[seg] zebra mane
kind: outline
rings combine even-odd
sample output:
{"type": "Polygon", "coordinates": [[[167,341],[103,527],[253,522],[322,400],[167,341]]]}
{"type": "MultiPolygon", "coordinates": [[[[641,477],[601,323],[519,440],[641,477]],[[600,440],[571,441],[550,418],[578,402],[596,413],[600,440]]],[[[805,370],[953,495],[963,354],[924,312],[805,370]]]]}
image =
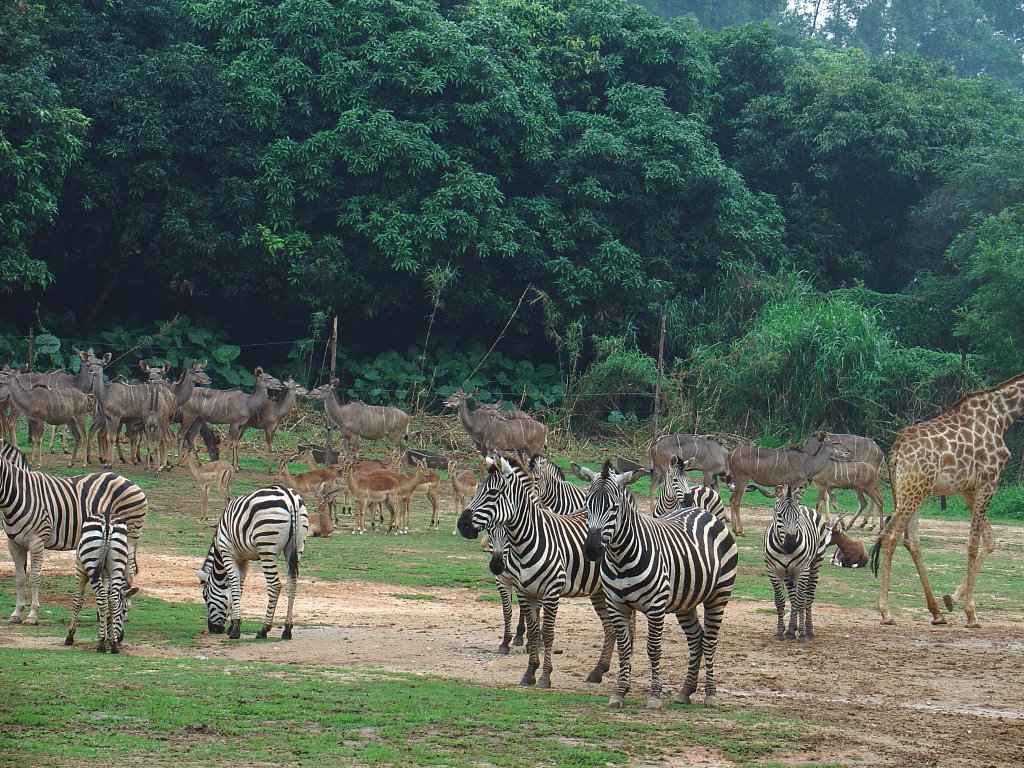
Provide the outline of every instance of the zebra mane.
{"type": "Polygon", "coordinates": [[[602,479],[608,480],[612,470],[611,461],[610,459],[606,459],[602,467],[601,474],[602,479]]]}

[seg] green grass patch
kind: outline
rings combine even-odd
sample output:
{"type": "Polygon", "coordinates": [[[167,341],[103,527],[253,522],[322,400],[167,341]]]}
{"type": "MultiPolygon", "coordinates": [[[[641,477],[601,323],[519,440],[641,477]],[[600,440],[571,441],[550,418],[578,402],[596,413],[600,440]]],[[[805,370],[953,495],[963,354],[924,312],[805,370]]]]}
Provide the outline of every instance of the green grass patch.
{"type": "Polygon", "coordinates": [[[94,766],[129,763],[227,765],[279,762],[325,765],[379,764],[390,765],[599,766],[658,762],[682,747],[701,748],[744,764],[788,755],[804,737],[800,722],[729,707],[708,711],[701,707],[670,705],[657,717],[645,711],[643,698],[633,697],[621,713],[606,709],[603,696],[484,687],[406,674],[200,660],[169,660],[103,655],[87,652],[0,650],[8,692],[0,716],[0,751],[17,764],[94,766]]]}

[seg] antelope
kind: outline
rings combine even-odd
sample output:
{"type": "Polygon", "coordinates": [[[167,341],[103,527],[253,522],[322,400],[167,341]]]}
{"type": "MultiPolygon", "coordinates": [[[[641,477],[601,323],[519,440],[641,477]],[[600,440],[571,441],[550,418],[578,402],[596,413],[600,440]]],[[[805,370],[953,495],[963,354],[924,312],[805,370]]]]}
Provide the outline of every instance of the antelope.
{"type": "MultiPolygon", "coordinates": [[[[256,379],[253,391],[250,395],[237,390],[232,391],[195,389],[190,398],[182,407],[182,425],[179,431],[179,445],[189,438],[189,433],[193,425],[200,420],[209,423],[230,425],[227,440],[228,458],[237,471],[239,467],[238,458],[238,445],[244,428],[268,401],[268,389],[282,389],[282,382],[257,367],[254,371],[256,379]]],[[[194,451],[194,443],[190,442],[189,449],[194,451]]]]}
{"type": "Polygon", "coordinates": [[[490,452],[525,453],[530,457],[543,453],[546,447],[547,437],[547,428],[542,424],[529,417],[523,418],[508,418],[494,415],[493,411],[478,406],[474,411],[469,410],[468,401],[474,397],[477,390],[467,393],[460,386],[454,393],[444,400],[444,406],[458,409],[460,422],[479,452],[485,456],[490,452]]]}
{"type": "Polygon", "coordinates": [[[717,437],[685,434],[672,434],[661,437],[652,444],[649,452],[651,467],[649,502],[653,503],[654,492],[657,486],[665,481],[670,461],[674,455],[687,464],[687,469],[696,469],[703,472],[703,485],[717,489],[718,478],[723,477],[728,484],[731,480],[729,468],[729,451],[717,437]]]}
{"type": "MultiPolygon", "coordinates": [[[[850,453],[846,459],[827,462],[824,469],[812,478],[818,492],[817,510],[825,504],[825,520],[830,518],[829,501],[835,504],[838,512],[834,489],[849,489],[856,493],[859,504],[858,510],[846,524],[850,527],[867,507],[867,512],[860,527],[867,525],[871,530],[875,527],[871,521],[873,508],[877,513],[880,527],[883,515],[883,501],[878,489],[879,476],[884,457],[882,450],[872,439],[855,435],[833,434],[834,439],[850,453]],[[870,503],[865,498],[866,493],[870,503]]],[[[811,438],[803,450],[808,450],[811,438]]]]}
{"type": "Polygon", "coordinates": [[[448,459],[447,469],[456,501],[460,511],[466,507],[468,503],[475,495],[478,481],[474,471],[468,470],[458,471],[455,459],[448,459]]]}
{"type": "Polygon", "coordinates": [[[279,465],[279,470],[285,480],[285,484],[302,494],[315,494],[319,488],[328,512],[333,516],[336,493],[341,489],[341,477],[336,469],[329,467],[322,468],[318,466],[311,451],[307,449],[296,455],[292,456],[290,460],[299,460],[306,461],[309,467],[309,471],[291,475],[287,465],[289,460],[283,460],[279,465]]]}
{"type": "Polygon", "coordinates": [[[309,392],[309,397],[324,401],[326,414],[339,428],[341,432],[346,454],[358,456],[360,438],[375,440],[387,437],[399,451],[404,452],[403,441],[408,435],[409,415],[398,408],[368,405],[359,401],[353,401],[340,406],[335,395],[335,390],[339,383],[339,379],[333,379],[328,383],[309,392]]]}
{"type": "Polygon", "coordinates": [[[416,459],[415,463],[420,469],[426,479],[419,484],[414,490],[414,492],[422,490],[424,491],[431,505],[432,512],[431,515],[430,529],[439,528],[440,506],[439,488],[440,484],[440,474],[435,470],[428,468],[425,459],[416,459]]]}
{"type": "Polygon", "coordinates": [[[393,520],[396,515],[394,506],[395,502],[400,503],[400,491],[397,477],[390,472],[382,470],[375,470],[362,473],[357,472],[354,465],[347,470],[346,481],[351,497],[355,500],[357,505],[355,526],[352,533],[357,534],[365,534],[365,512],[367,504],[374,502],[386,504],[393,520]]]}
{"type": "Polygon", "coordinates": [[[409,534],[410,504],[412,495],[416,490],[425,485],[430,485],[431,474],[439,478],[436,472],[429,471],[424,460],[417,460],[413,473],[398,473],[394,475],[397,482],[397,494],[398,504],[396,524],[396,511],[393,506],[390,508],[391,516],[389,523],[388,533],[403,534],[409,534]]]}
{"type": "Polygon", "coordinates": [[[102,430],[103,434],[98,438],[100,462],[108,468],[112,466],[114,449],[122,423],[138,422],[141,424],[144,420],[149,398],[149,387],[145,384],[127,384],[119,382],[105,382],[102,370],[111,362],[112,357],[110,353],[104,354],[102,358],[96,357],[91,351],[79,354],[83,362],[88,364],[92,375],[92,390],[96,400],[96,415],[90,428],[85,461],[90,461],[90,447],[92,435],[102,430]]]}
{"type": "Polygon", "coordinates": [[[308,391],[290,378],[283,382],[284,394],[281,400],[277,401],[269,399],[242,428],[243,433],[246,428],[255,428],[263,431],[267,450],[267,458],[268,474],[272,473],[273,469],[272,458],[272,447],[274,437],[282,420],[294,408],[297,397],[307,395],[308,391]]]}
{"type": "MultiPolygon", "coordinates": [[[[396,452],[387,462],[376,459],[370,459],[356,460],[350,457],[343,458],[339,464],[337,471],[340,479],[344,481],[349,471],[353,471],[358,475],[366,474],[375,471],[396,472],[399,464],[399,460],[396,452]]],[[[347,482],[340,482],[340,491],[344,498],[343,509],[346,513],[352,512],[351,506],[352,498],[348,488],[347,482]]],[[[383,523],[383,516],[382,501],[371,502],[376,506],[377,511],[376,516],[371,511],[371,520],[374,527],[378,518],[383,523]]]]}
{"type": "Polygon", "coordinates": [[[222,460],[212,461],[200,466],[196,464],[194,454],[190,452],[187,456],[187,463],[190,470],[200,487],[201,495],[200,515],[202,519],[207,519],[209,494],[212,487],[217,487],[225,504],[230,500],[231,490],[235,472],[234,468],[229,462],[222,460]]]}
{"type": "Polygon", "coordinates": [[[858,568],[866,566],[868,562],[868,557],[866,549],[863,543],[848,536],[844,531],[842,516],[837,515],[826,535],[826,548],[834,544],[837,548],[831,560],[833,565],[849,568],[858,568]]]}
{"type": "Polygon", "coordinates": [[[67,424],[71,427],[74,441],[70,467],[76,463],[81,440],[85,437],[85,422],[89,407],[88,396],[78,389],[71,387],[51,387],[40,385],[25,389],[21,374],[10,373],[6,378],[8,395],[13,405],[29,419],[31,447],[30,460],[36,467],[41,463],[43,432],[43,424],[67,424]]]}
{"type": "Polygon", "coordinates": [[[849,455],[848,451],[840,446],[833,436],[819,431],[813,438],[808,440],[804,450],[793,448],[777,450],[752,446],[741,446],[733,450],[728,458],[735,486],[730,501],[732,526],[734,535],[745,536],[740,515],[740,503],[750,481],[765,486],[797,486],[820,473],[833,456],[844,458],[849,455]]]}
{"type": "Polygon", "coordinates": [[[176,410],[189,400],[197,384],[210,384],[210,378],[204,371],[207,361],[199,362],[193,360],[181,375],[173,387],[163,380],[162,376],[171,366],[166,363],[160,367],[150,367],[144,361],[140,362],[140,368],[149,374],[148,390],[149,394],[145,416],[143,420],[149,454],[148,461],[153,462],[156,455],[155,467],[157,471],[170,467],[169,454],[172,435],[170,427],[171,420],[176,410]]]}

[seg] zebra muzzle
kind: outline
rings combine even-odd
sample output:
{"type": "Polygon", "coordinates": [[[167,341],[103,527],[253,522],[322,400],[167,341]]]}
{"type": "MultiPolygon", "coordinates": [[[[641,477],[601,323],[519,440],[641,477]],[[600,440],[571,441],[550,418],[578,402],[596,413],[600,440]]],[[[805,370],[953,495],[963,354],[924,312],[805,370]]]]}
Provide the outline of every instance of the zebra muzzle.
{"type": "Polygon", "coordinates": [[[584,545],[584,554],[587,559],[591,561],[596,561],[600,559],[603,553],[604,548],[601,539],[601,533],[600,529],[594,528],[589,528],[584,545]]]}
{"type": "Polygon", "coordinates": [[[457,521],[457,528],[460,534],[467,539],[477,539],[479,532],[472,522],[472,513],[468,510],[464,510],[457,521]]]}
{"type": "Polygon", "coordinates": [[[489,568],[493,575],[498,576],[504,572],[505,568],[504,556],[499,552],[494,552],[489,562],[489,568]]]}
{"type": "Polygon", "coordinates": [[[783,552],[786,554],[793,554],[797,547],[797,537],[792,534],[786,534],[783,541],[783,552]]]}

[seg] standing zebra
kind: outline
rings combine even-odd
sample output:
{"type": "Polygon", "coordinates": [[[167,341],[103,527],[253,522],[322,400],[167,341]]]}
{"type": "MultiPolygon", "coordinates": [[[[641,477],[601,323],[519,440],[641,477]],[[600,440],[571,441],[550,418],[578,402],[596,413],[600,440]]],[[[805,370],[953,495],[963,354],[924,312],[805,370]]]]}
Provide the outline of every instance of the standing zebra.
{"type": "Polygon", "coordinates": [[[503,526],[508,537],[508,545],[504,549],[493,548],[491,572],[506,571],[515,586],[519,601],[527,606],[528,666],[520,685],[535,685],[539,688],[550,688],[555,622],[560,598],[588,596],[602,624],[604,639],[600,658],[585,680],[599,683],[609,668],[614,644],[614,634],[605,605],[598,567],[583,557],[583,545],[586,534],[586,518],[584,513],[562,516],[543,509],[533,489],[528,472],[522,465],[513,466],[504,456],[496,459],[489,456],[485,459],[488,471],[474,498],[460,516],[456,527],[465,538],[474,539],[484,528],[494,532],[496,526],[503,526]],[[542,639],[544,650],[543,667],[538,657],[542,639]]]}
{"type": "Polygon", "coordinates": [[[719,493],[715,488],[704,485],[693,488],[689,486],[685,473],[688,468],[689,460],[682,462],[678,456],[674,455],[670,458],[661,492],[653,512],[655,518],[664,517],[678,508],[698,508],[708,511],[724,522],[728,522],[724,503],[719,493]]]}
{"type": "Polygon", "coordinates": [[[25,457],[9,459],[11,446],[5,447],[0,453],[0,510],[15,570],[16,606],[8,621],[12,623],[38,624],[39,590],[44,549],[69,550],[77,548],[84,521],[108,510],[112,518],[127,524],[129,540],[129,583],[133,580],[137,570],[136,550],[148,507],[145,495],[135,483],[112,472],[103,472],[68,478],[23,469],[25,457]],[[25,587],[29,566],[32,595],[30,613],[23,619],[25,587]]]}
{"type": "Polygon", "coordinates": [[[494,575],[502,607],[503,621],[503,639],[497,650],[498,653],[507,655],[510,650],[510,644],[522,647],[526,621],[526,610],[521,603],[515,635],[512,634],[513,597],[515,590],[515,583],[506,568],[508,557],[508,533],[503,525],[493,525],[488,529],[487,548],[491,555],[489,566],[494,575]]]}
{"type": "Polygon", "coordinates": [[[689,661],[685,683],[673,701],[687,704],[696,688],[702,654],[705,664],[705,705],[717,705],[714,662],[721,621],[732,591],[737,569],[738,551],[734,538],[725,523],[703,509],[679,510],[665,518],[655,519],[639,513],[632,493],[627,487],[644,473],[640,470],[616,474],[606,461],[600,473],[582,467],[582,476],[588,480],[586,557],[601,562],[601,573],[607,604],[615,628],[620,666],[616,690],[609,702],[612,707],[621,707],[630,688],[632,641],[630,621],[637,609],[648,618],[648,651],[652,678],[647,707],[654,710],[661,707],[662,682],[660,672],[661,644],[665,614],[674,613],[687,638],[689,661]],[[703,605],[704,627],[699,623],[696,608],[703,605]]]}
{"type": "Polygon", "coordinates": [[[128,579],[129,573],[128,526],[122,521],[112,519],[108,511],[84,521],[76,556],[77,588],[72,607],[72,619],[65,642],[67,646],[73,645],[83,601],[86,582],[91,582],[96,596],[99,630],[97,652],[105,653],[108,640],[111,653],[116,654],[123,639],[123,626],[127,600],[138,591],[138,587],[131,587],[128,579]]]}
{"type": "Polygon", "coordinates": [[[557,514],[572,514],[580,512],[585,506],[586,489],[575,484],[568,480],[562,470],[541,454],[531,458],[529,466],[531,476],[535,484],[536,492],[542,505],[557,514]]]}
{"type": "Polygon", "coordinates": [[[798,642],[806,644],[813,635],[811,610],[821,564],[828,539],[825,520],[816,511],[796,503],[793,487],[786,486],[784,495],[780,493],[764,537],[764,561],[773,589],[777,615],[777,629],[774,639],[795,638],[799,630],[798,642]],[[785,595],[783,584],[789,593],[791,608],[788,630],[784,630],[785,595]]]}
{"type": "Polygon", "coordinates": [[[223,633],[229,612],[231,617],[229,639],[240,639],[242,589],[249,561],[259,560],[267,583],[268,603],[263,625],[256,635],[258,639],[266,638],[271,627],[281,587],[277,564],[279,556],[284,553],[287,564],[287,613],[282,638],[292,638],[292,615],[298,572],[308,526],[307,510],[301,497],[290,488],[274,485],[232,499],[224,510],[202,567],[195,572],[201,583],[208,616],[208,630],[213,634],[223,633]]]}

